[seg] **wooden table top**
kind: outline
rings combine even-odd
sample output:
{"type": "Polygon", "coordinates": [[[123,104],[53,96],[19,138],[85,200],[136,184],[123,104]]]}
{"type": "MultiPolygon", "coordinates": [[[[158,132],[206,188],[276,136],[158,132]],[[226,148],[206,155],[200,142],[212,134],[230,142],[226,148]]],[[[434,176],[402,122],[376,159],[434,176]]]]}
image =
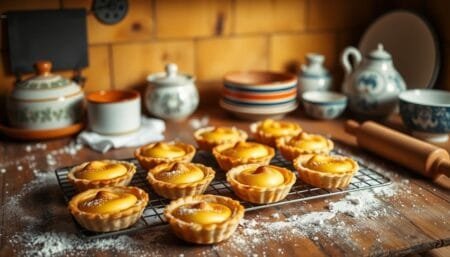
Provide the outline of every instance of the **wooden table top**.
{"type": "MultiPolygon", "coordinates": [[[[133,148],[112,150],[105,154],[95,152],[86,147],[80,148],[69,146],[73,139],[67,138],[38,143],[12,142],[3,138],[0,142],[1,231],[0,256],[190,256],[382,256],[418,253],[450,244],[450,194],[449,190],[356,147],[355,140],[343,131],[343,120],[321,121],[307,119],[298,111],[286,118],[298,121],[306,131],[330,135],[335,140],[348,145],[348,149],[378,171],[392,179],[393,184],[367,196],[374,198],[361,200],[376,202],[375,206],[361,206],[367,210],[360,210],[364,215],[353,217],[352,213],[330,211],[332,204],[360,204],[354,200],[339,196],[289,204],[246,213],[244,222],[229,240],[212,246],[199,246],[185,243],[175,237],[167,226],[113,239],[101,239],[97,241],[85,241],[74,236],[77,230],[67,210],[53,171],[58,167],[73,165],[89,160],[110,158],[117,159],[132,157],[133,148]],[[309,222],[315,216],[324,218],[309,222]]],[[[200,119],[207,114],[211,125],[231,125],[248,130],[249,122],[234,119],[218,108],[197,111],[191,118],[200,119]]],[[[167,122],[166,139],[177,139],[193,144],[192,129],[188,120],[183,122],[167,122]]],[[[447,247],[442,254],[425,256],[444,256],[449,253],[447,247]]],[[[440,145],[449,150],[450,144],[440,145]]],[[[390,124],[395,126],[395,120],[390,124]]]]}

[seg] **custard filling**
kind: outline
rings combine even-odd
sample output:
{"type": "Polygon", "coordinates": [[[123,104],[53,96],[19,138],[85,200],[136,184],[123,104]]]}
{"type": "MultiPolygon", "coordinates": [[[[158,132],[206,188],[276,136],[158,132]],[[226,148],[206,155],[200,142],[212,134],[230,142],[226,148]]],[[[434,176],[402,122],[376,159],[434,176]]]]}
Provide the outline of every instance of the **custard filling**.
{"type": "Polygon", "coordinates": [[[353,163],[348,160],[344,158],[335,156],[323,155],[316,154],[303,164],[303,166],[312,170],[328,173],[345,173],[353,171],[353,163]]]}
{"type": "Polygon", "coordinates": [[[294,137],[288,141],[288,145],[289,145],[302,149],[314,150],[318,150],[323,149],[328,147],[328,144],[327,140],[323,137],[319,135],[315,135],[303,133],[299,135],[294,137]]]}
{"type": "Polygon", "coordinates": [[[265,187],[269,188],[278,186],[283,184],[285,180],[284,176],[277,169],[272,166],[268,165],[269,166],[261,166],[256,169],[248,169],[243,171],[236,176],[236,180],[243,184],[252,186],[265,187]]]}
{"type": "Polygon", "coordinates": [[[259,129],[264,132],[268,134],[272,135],[276,137],[287,136],[291,136],[295,135],[299,132],[300,128],[297,124],[291,122],[281,121],[275,121],[271,119],[265,119],[261,124],[259,129]]]}
{"type": "Polygon", "coordinates": [[[224,205],[219,203],[205,202],[198,202],[200,203],[189,204],[183,205],[179,207],[174,211],[173,215],[178,218],[186,222],[194,223],[204,225],[220,223],[225,221],[231,216],[232,212],[230,208],[224,205]]]}
{"type": "Polygon", "coordinates": [[[118,163],[110,163],[102,161],[92,161],[83,168],[76,173],[76,177],[81,179],[92,180],[103,180],[116,178],[125,175],[129,169],[125,165],[118,163]]]}
{"type": "Polygon", "coordinates": [[[159,142],[151,146],[146,148],[142,153],[144,156],[158,158],[167,158],[171,159],[183,156],[187,153],[186,152],[182,147],[176,145],[170,144],[163,142],[159,142]]]}
{"type": "Polygon", "coordinates": [[[138,200],[136,196],[132,194],[128,193],[123,193],[119,194],[107,191],[97,191],[97,194],[93,197],[84,201],[79,204],[79,209],[86,212],[102,214],[121,211],[129,208],[135,205],[138,200]]]}
{"type": "Polygon", "coordinates": [[[239,139],[239,133],[236,129],[225,127],[219,127],[203,133],[202,132],[202,136],[205,140],[210,141],[217,142],[226,141],[230,141],[239,139]]]}
{"type": "Polygon", "coordinates": [[[202,180],[205,176],[204,172],[194,164],[180,163],[174,163],[167,168],[163,170],[156,174],[155,173],[155,178],[161,181],[176,184],[180,184],[191,183],[196,182],[202,180]]]}
{"type": "Polygon", "coordinates": [[[259,158],[267,156],[269,153],[268,149],[263,145],[257,143],[247,142],[238,142],[232,147],[223,151],[222,154],[226,155],[227,156],[238,158],[259,158]]]}

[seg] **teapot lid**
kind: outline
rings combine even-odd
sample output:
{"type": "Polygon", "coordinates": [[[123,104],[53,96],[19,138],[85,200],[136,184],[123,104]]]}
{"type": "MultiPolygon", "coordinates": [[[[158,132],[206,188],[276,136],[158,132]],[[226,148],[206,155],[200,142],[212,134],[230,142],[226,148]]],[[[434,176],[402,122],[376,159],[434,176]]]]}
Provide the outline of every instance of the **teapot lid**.
{"type": "Polygon", "coordinates": [[[392,59],[391,56],[388,52],[384,50],[383,44],[379,43],[377,46],[377,49],[374,50],[369,53],[369,59],[378,60],[390,60],[392,59]]]}
{"type": "Polygon", "coordinates": [[[33,100],[48,99],[67,96],[75,94],[80,92],[81,88],[74,82],[59,75],[53,74],[51,73],[52,63],[49,61],[38,61],[35,66],[36,67],[37,75],[23,81],[17,83],[14,88],[12,93],[12,97],[16,99],[27,100],[33,100]]]}
{"type": "Polygon", "coordinates": [[[163,72],[152,74],[147,77],[147,81],[157,85],[174,85],[172,86],[183,85],[192,82],[194,79],[194,77],[190,75],[178,73],[178,67],[175,63],[170,63],[165,66],[165,72],[163,72]]]}

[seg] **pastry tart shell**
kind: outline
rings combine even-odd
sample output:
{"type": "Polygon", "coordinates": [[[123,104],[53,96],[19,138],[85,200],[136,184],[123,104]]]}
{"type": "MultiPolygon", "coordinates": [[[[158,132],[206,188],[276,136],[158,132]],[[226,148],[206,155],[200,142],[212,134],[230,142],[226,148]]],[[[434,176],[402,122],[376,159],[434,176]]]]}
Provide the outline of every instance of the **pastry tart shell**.
{"type": "Polygon", "coordinates": [[[309,168],[303,166],[303,163],[309,160],[313,155],[301,155],[294,159],[293,164],[299,175],[300,179],[306,183],[316,187],[328,189],[340,188],[344,188],[348,186],[351,180],[358,170],[359,168],[357,162],[350,158],[341,156],[340,157],[348,160],[352,162],[353,168],[352,170],[345,173],[329,173],[318,171],[313,170],[309,168]]]}
{"type": "MultiPolygon", "coordinates": [[[[255,141],[274,147],[276,147],[276,141],[278,137],[275,136],[271,134],[265,132],[259,129],[262,123],[261,121],[250,124],[250,131],[255,141]]],[[[296,131],[292,134],[298,134],[302,132],[302,128],[298,125],[298,131],[296,131]]]]}
{"type": "Polygon", "coordinates": [[[105,160],[105,162],[110,163],[121,164],[127,167],[127,172],[123,175],[112,179],[98,180],[91,180],[79,178],[76,177],[76,173],[81,170],[91,162],[85,162],[72,168],[68,173],[67,177],[69,181],[75,188],[79,192],[91,189],[107,187],[118,186],[127,186],[131,181],[133,176],[136,172],[136,166],[132,163],[123,161],[109,160],[105,160]]]}
{"type": "Polygon", "coordinates": [[[189,163],[193,159],[196,152],[196,150],[193,145],[177,142],[169,142],[172,144],[180,146],[185,150],[186,154],[182,156],[175,158],[161,158],[145,156],[141,153],[143,152],[145,148],[154,146],[156,143],[151,144],[143,146],[135,150],[134,154],[135,158],[139,161],[140,165],[146,169],[150,169],[158,165],[163,163],[176,162],[180,162],[189,163]]]}
{"type": "Polygon", "coordinates": [[[300,155],[315,154],[327,154],[333,149],[334,145],[334,144],[331,140],[327,139],[327,145],[325,148],[321,149],[303,149],[287,144],[291,138],[292,137],[281,137],[283,138],[278,138],[276,141],[277,148],[280,152],[281,154],[286,160],[291,161],[300,155]]]}
{"type": "Polygon", "coordinates": [[[196,166],[202,170],[204,174],[204,178],[198,181],[192,183],[178,184],[171,183],[159,180],[155,178],[155,175],[163,170],[168,167],[172,163],[163,163],[149,170],[147,174],[147,180],[157,194],[165,198],[172,199],[177,199],[183,197],[203,194],[213,179],[215,175],[215,171],[211,168],[200,164],[191,164],[196,166]]]}
{"type": "Polygon", "coordinates": [[[269,164],[271,160],[275,155],[275,151],[273,148],[266,145],[262,145],[268,150],[268,154],[265,156],[257,158],[232,157],[222,154],[223,151],[230,148],[234,146],[234,144],[222,144],[224,145],[219,145],[213,148],[212,152],[218,164],[222,170],[227,171],[237,166],[245,164],[269,164]]]}
{"type": "Polygon", "coordinates": [[[236,143],[240,141],[246,141],[248,137],[247,133],[243,130],[232,127],[238,134],[238,138],[233,140],[222,140],[219,142],[205,139],[202,135],[203,133],[214,130],[216,128],[211,126],[211,127],[200,128],[194,132],[194,137],[197,143],[199,149],[205,150],[206,151],[210,151],[216,146],[222,144],[232,144],[236,143]]]}
{"type": "Polygon", "coordinates": [[[76,195],[70,200],[68,208],[71,213],[79,224],[87,230],[97,232],[105,232],[121,230],[131,226],[136,223],[141,216],[149,200],[148,194],[143,190],[136,187],[106,187],[108,188],[94,189],[90,189],[76,195]],[[118,192],[123,192],[133,194],[137,197],[138,201],[135,205],[127,209],[113,213],[99,214],[82,211],[78,207],[81,201],[89,197],[95,196],[99,190],[110,191],[115,193],[118,192]]]}
{"type": "Polygon", "coordinates": [[[180,198],[171,202],[164,210],[165,217],[174,233],[183,240],[194,243],[201,244],[211,244],[223,241],[229,238],[235,231],[240,221],[244,215],[244,207],[237,201],[227,197],[214,195],[200,195],[196,196],[191,196],[180,198]],[[227,206],[232,212],[231,216],[226,220],[220,223],[205,225],[187,222],[180,219],[172,215],[173,211],[180,206],[187,204],[199,203],[203,201],[214,202],[227,206]]]}
{"type": "Polygon", "coordinates": [[[253,203],[259,204],[263,204],[277,202],[284,199],[288,194],[296,181],[296,177],[294,173],[287,169],[280,167],[276,167],[284,177],[285,181],[282,185],[275,187],[268,188],[264,187],[252,186],[240,183],[236,178],[242,171],[249,169],[255,169],[261,166],[260,164],[246,164],[234,168],[228,171],[226,175],[227,176],[227,180],[233,190],[238,197],[246,201],[253,203]]]}

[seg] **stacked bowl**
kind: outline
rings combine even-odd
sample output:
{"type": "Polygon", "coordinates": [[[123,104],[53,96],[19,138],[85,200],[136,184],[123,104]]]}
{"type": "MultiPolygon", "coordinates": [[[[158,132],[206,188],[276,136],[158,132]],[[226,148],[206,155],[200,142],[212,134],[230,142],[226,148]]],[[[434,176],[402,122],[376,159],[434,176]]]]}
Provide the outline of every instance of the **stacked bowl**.
{"type": "Polygon", "coordinates": [[[281,118],[287,113],[296,109],[298,105],[296,98],[297,90],[296,84],[297,80],[296,76],[291,74],[265,71],[249,71],[245,72],[233,72],[225,75],[222,93],[222,98],[220,103],[221,107],[230,112],[243,119],[258,120],[266,118],[281,118]]]}

